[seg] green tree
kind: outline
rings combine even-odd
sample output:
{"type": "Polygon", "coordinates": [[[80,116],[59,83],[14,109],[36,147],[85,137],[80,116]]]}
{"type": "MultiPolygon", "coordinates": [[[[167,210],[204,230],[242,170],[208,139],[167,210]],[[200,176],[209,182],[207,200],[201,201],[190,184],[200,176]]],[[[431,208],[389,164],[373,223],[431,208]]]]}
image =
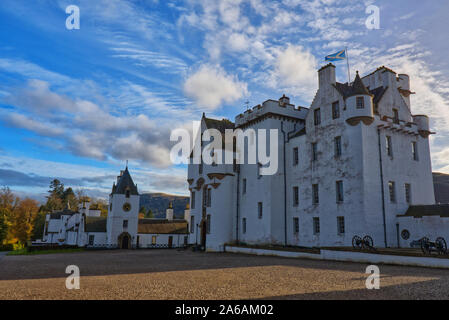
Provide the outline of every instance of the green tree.
{"type": "Polygon", "coordinates": [[[154,218],[154,215],[152,210],[150,209],[149,209],[145,216],[145,218],[154,218]]]}
{"type": "Polygon", "coordinates": [[[19,202],[19,198],[14,195],[8,187],[3,187],[0,191],[0,244],[7,240],[11,240],[12,236],[10,234],[11,225],[12,225],[14,217],[14,211],[17,206],[19,202]]]}
{"type": "Polygon", "coordinates": [[[58,179],[54,179],[50,184],[50,188],[48,191],[49,195],[47,197],[47,202],[45,206],[45,208],[47,212],[51,212],[55,210],[61,210],[65,207],[64,200],[64,186],[58,179]]]}
{"type": "Polygon", "coordinates": [[[32,240],[42,239],[45,226],[45,222],[46,216],[45,208],[44,206],[40,206],[39,210],[35,218],[33,226],[32,237],[31,235],[32,240]]]}

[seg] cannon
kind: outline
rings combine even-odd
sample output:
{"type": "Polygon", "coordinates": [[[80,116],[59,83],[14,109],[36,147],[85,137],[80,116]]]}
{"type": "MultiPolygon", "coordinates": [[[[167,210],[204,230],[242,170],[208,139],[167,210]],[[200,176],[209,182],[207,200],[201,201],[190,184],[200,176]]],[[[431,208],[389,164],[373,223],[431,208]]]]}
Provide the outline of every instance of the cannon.
{"type": "Polygon", "coordinates": [[[447,254],[447,244],[444,238],[442,237],[437,237],[435,241],[434,242],[430,241],[427,237],[423,237],[421,240],[421,246],[422,252],[425,254],[429,254],[429,256],[432,252],[436,252],[440,255],[447,254]]]}
{"type": "Polygon", "coordinates": [[[356,235],[355,235],[352,240],[352,245],[354,249],[356,249],[363,250],[361,249],[375,250],[373,241],[372,237],[371,237],[367,235],[362,238],[356,235]]]}

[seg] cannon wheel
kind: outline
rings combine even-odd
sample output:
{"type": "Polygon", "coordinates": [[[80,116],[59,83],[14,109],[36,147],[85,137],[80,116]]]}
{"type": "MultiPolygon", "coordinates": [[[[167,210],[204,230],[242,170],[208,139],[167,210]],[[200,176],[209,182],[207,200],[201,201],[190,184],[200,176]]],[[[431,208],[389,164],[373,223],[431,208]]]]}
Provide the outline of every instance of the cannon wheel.
{"type": "Polygon", "coordinates": [[[352,245],[354,249],[361,249],[362,247],[362,240],[359,236],[355,235],[352,240],[352,245]]]}
{"type": "Polygon", "coordinates": [[[423,254],[430,254],[431,252],[431,250],[429,240],[427,237],[423,237],[421,240],[421,247],[423,254]]]}
{"type": "Polygon", "coordinates": [[[435,240],[435,244],[439,254],[446,254],[447,252],[447,244],[444,238],[443,237],[439,237],[435,240]]]}
{"type": "Polygon", "coordinates": [[[363,247],[367,248],[368,249],[374,249],[374,245],[372,237],[371,237],[367,235],[363,239],[363,247]]]}

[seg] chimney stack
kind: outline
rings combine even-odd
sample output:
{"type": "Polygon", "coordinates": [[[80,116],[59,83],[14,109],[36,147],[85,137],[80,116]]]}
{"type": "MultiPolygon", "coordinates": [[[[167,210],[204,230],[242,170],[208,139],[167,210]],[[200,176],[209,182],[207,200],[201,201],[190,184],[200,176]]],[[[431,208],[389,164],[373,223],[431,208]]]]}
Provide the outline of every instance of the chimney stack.
{"type": "Polygon", "coordinates": [[[332,85],[336,83],[336,79],[335,66],[331,63],[330,63],[318,70],[319,84],[319,88],[323,88],[332,85]]]}

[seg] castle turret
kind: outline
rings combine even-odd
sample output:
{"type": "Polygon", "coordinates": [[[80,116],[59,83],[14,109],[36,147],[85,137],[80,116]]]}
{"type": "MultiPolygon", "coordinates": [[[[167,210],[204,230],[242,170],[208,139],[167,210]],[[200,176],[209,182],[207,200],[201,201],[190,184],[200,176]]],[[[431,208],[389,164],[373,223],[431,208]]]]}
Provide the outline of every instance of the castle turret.
{"type": "Polygon", "coordinates": [[[426,138],[431,134],[430,129],[429,122],[429,118],[425,115],[414,115],[413,117],[413,121],[416,125],[417,124],[419,134],[424,138],[426,138]]]}
{"type": "Polygon", "coordinates": [[[346,115],[346,122],[351,125],[357,125],[361,121],[366,125],[370,125],[374,121],[373,108],[373,96],[365,86],[362,81],[357,70],[356,77],[352,85],[349,93],[346,98],[346,108],[347,106],[346,115]]]}

